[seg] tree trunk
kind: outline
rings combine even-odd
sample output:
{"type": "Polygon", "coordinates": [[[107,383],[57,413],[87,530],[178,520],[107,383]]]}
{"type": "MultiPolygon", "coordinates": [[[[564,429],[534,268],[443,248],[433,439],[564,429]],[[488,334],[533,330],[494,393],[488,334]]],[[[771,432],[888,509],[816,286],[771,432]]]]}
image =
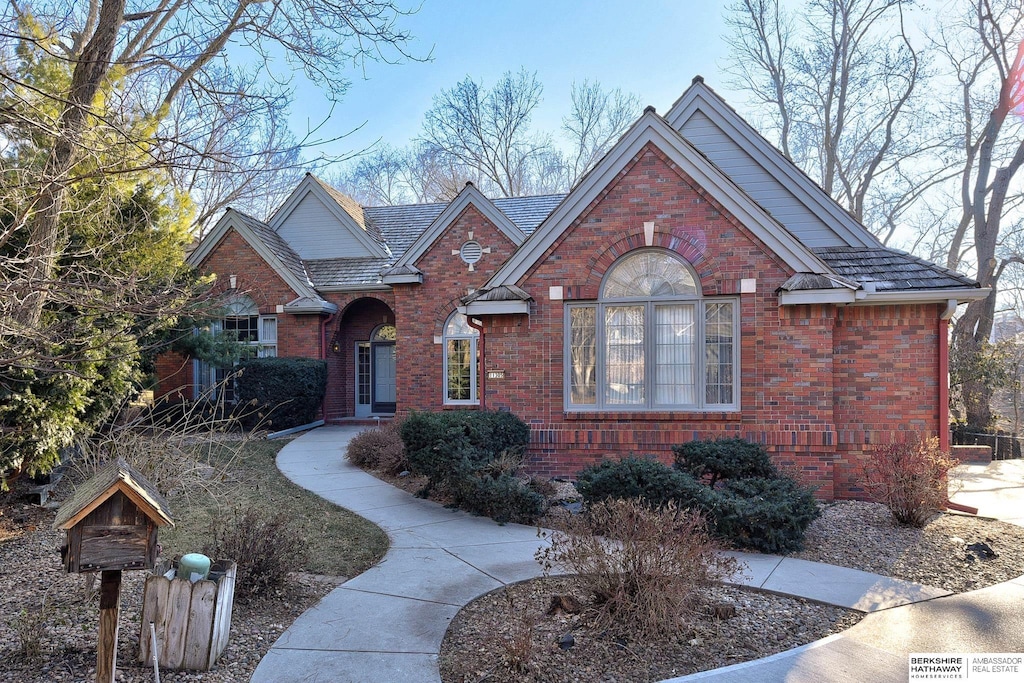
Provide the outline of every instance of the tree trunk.
{"type": "Polygon", "coordinates": [[[80,158],[82,133],[92,104],[109,70],[114,49],[123,19],[126,0],[103,0],[95,31],[76,60],[66,101],[58,123],[54,141],[40,181],[40,191],[29,209],[29,248],[21,322],[31,328],[38,324],[48,296],[48,288],[63,248],[60,237],[60,220],[66,195],[69,174],[80,158]]]}

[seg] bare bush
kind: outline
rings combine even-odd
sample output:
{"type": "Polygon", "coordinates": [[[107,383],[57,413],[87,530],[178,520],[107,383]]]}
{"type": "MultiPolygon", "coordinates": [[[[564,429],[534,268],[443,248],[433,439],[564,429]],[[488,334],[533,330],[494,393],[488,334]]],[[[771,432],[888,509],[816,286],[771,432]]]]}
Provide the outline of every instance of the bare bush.
{"type": "Polygon", "coordinates": [[[537,622],[537,615],[520,609],[512,595],[506,588],[503,592],[508,612],[508,617],[505,621],[503,628],[495,634],[502,656],[502,664],[511,671],[524,675],[530,671],[534,650],[534,633],[537,622]]]}
{"type": "Polygon", "coordinates": [[[568,519],[564,530],[551,533],[551,547],[537,552],[537,559],[548,574],[556,567],[580,575],[598,608],[598,622],[606,626],[620,625],[637,637],[648,637],[672,632],[701,601],[703,590],[709,583],[729,577],[737,571],[736,561],[719,553],[719,547],[707,532],[704,518],[697,512],[678,508],[673,502],[655,510],[639,499],[609,499],[590,505],[585,514],[568,519]]]}
{"type": "Polygon", "coordinates": [[[923,440],[917,439],[906,442],[877,446],[865,466],[865,477],[862,484],[874,500],[885,505],[899,523],[919,528],[925,525],[934,513],[945,508],[948,501],[949,473],[959,463],[946,452],[941,450],[937,437],[923,440]]]}
{"type": "Polygon", "coordinates": [[[11,626],[17,639],[16,654],[25,661],[37,661],[42,657],[47,633],[47,622],[51,613],[50,607],[47,603],[47,598],[45,594],[39,607],[23,607],[18,614],[11,619],[11,626]]]}
{"type": "Polygon", "coordinates": [[[247,600],[267,593],[283,584],[289,572],[301,565],[306,549],[305,540],[297,533],[291,519],[283,512],[270,514],[260,509],[236,509],[233,513],[215,519],[211,524],[208,534],[213,540],[203,548],[203,553],[210,557],[234,560],[237,565],[235,594],[241,600],[247,600]]]}
{"type": "Polygon", "coordinates": [[[349,442],[347,453],[348,460],[357,466],[392,474],[397,474],[410,468],[407,460],[398,422],[389,422],[377,428],[360,432],[349,442]]]}
{"type": "Polygon", "coordinates": [[[216,402],[200,400],[193,402],[140,410],[136,407],[125,406],[108,429],[78,442],[73,465],[83,479],[91,477],[107,463],[121,458],[140,473],[163,495],[177,504],[190,505],[196,493],[205,492],[218,500],[227,479],[226,471],[253,437],[239,428],[239,410],[232,413],[216,402]]]}

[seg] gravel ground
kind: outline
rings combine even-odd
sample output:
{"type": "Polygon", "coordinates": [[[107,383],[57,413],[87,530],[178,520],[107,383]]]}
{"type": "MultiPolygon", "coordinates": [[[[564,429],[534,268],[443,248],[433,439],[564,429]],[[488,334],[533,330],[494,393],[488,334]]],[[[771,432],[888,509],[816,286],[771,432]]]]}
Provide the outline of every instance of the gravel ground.
{"type": "MultiPolygon", "coordinates": [[[[568,593],[585,602],[587,594],[575,580],[560,578],[526,582],[486,595],[462,609],[453,622],[442,647],[441,666],[443,683],[538,681],[555,683],[586,680],[604,683],[656,681],[771,655],[849,628],[864,615],[857,612],[735,587],[715,586],[707,599],[712,603],[734,605],[736,612],[730,619],[716,619],[699,611],[685,616],[687,625],[672,637],[637,642],[626,635],[597,630],[587,615],[545,614],[553,596],[568,593]],[[559,642],[571,633],[574,646],[566,649],[559,642]]],[[[794,556],[851,567],[962,592],[1006,581],[1024,574],[1024,528],[999,522],[952,514],[937,515],[922,529],[907,529],[894,524],[883,505],[859,502],[845,502],[826,506],[821,517],[808,531],[805,550],[794,556]]]]}
{"type": "MultiPolygon", "coordinates": [[[[57,548],[63,543],[63,532],[50,530],[55,512],[31,504],[0,505],[0,606],[0,683],[53,683],[90,682],[94,680],[98,626],[99,602],[96,590],[87,590],[86,575],[68,575],[62,568],[57,548]]],[[[213,683],[239,683],[248,681],[263,655],[278,636],[304,611],[312,606],[346,578],[293,574],[281,592],[246,604],[235,599],[228,645],[212,672],[160,671],[162,683],[173,683],[202,680],[213,683]]],[[[153,681],[152,668],[138,664],[142,596],[146,571],[126,571],[122,574],[117,681],[142,683],[153,681]]]]}
{"type": "MultiPolygon", "coordinates": [[[[715,667],[780,651],[851,626],[859,616],[841,609],[734,588],[716,587],[714,601],[735,604],[738,614],[726,621],[700,617],[671,640],[636,643],[611,634],[587,631],[587,615],[538,616],[554,593],[580,592],[570,585],[530,582],[510,588],[514,609],[510,614],[508,597],[498,592],[467,606],[450,629],[441,661],[446,681],[512,680],[579,681],[644,681],[715,667]],[[554,642],[571,631],[576,645],[564,651],[554,642]],[[524,622],[536,627],[528,641],[522,636],[524,622]],[[516,655],[527,641],[528,657],[516,655]]],[[[64,573],[58,557],[61,534],[50,529],[54,511],[18,502],[14,495],[0,498],[0,644],[0,683],[50,683],[93,680],[99,601],[94,591],[86,591],[84,577],[64,573]]],[[[808,549],[796,556],[879,572],[960,592],[1024,575],[1024,528],[957,515],[940,515],[922,531],[894,527],[883,507],[864,503],[843,503],[829,506],[808,533],[808,549]],[[986,543],[997,556],[980,560],[984,552],[966,550],[975,543],[986,543]]],[[[213,683],[247,682],[260,659],[283,629],[345,578],[296,574],[279,594],[246,605],[235,601],[229,645],[211,673],[161,671],[162,682],[201,681],[213,683]]],[[[130,682],[152,681],[152,670],[137,664],[143,572],[128,572],[123,577],[117,679],[130,682]]]]}

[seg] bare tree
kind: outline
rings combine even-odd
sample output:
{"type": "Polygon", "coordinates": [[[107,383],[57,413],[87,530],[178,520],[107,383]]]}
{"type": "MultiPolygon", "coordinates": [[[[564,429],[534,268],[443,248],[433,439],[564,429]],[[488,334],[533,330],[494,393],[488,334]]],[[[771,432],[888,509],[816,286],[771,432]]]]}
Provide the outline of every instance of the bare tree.
{"type": "MultiPolygon", "coordinates": [[[[37,42],[70,65],[71,76],[66,88],[47,94],[59,108],[44,166],[34,179],[35,191],[22,195],[29,199],[14,211],[13,229],[28,232],[20,307],[14,313],[25,327],[38,325],[56,264],[65,246],[59,227],[68,186],[75,181],[75,167],[89,151],[81,146],[84,127],[104,117],[113,131],[127,133],[125,117],[152,121],[155,127],[180,98],[193,98],[202,106],[239,98],[240,93],[225,91],[216,65],[226,59],[228,41],[251,48],[256,71],[278,82],[288,82],[291,70],[299,70],[336,98],[348,86],[340,69],[348,59],[361,60],[385,56],[384,49],[397,48],[399,56],[408,35],[396,29],[396,20],[403,12],[389,0],[362,0],[350,4],[325,0],[298,0],[286,4],[246,0],[224,3],[195,0],[166,0],[137,9],[125,0],[92,0],[82,4],[12,2],[0,18],[0,29],[8,38],[36,39],[22,29],[27,21],[37,22],[47,32],[37,42]],[[100,111],[96,101],[105,85],[113,83],[126,104],[133,104],[133,110],[100,111]],[[276,51],[282,51],[289,63],[285,69],[273,70],[276,51]]],[[[149,146],[151,139],[126,136],[118,143],[141,146],[155,164],[184,159],[175,145],[149,146]]],[[[266,93],[256,90],[241,95],[258,99],[266,93]]],[[[8,70],[2,76],[10,84],[15,77],[8,70]]]]}
{"type": "Polygon", "coordinates": [[[434,97],[433,107],[425,114],[422,141],[434,155],[451,157],[457,164],[479,172],[492,187],[484,187],[504,197],[520,196],[526,193],[531,165],[552,149],[550,136],[534,134],[530,129],[532,115],[541,100],[543,88],[534,75],[521,70],[517,75],[507,71],[491,89],[486,89],[469,77],[434,97]]]}
{"type": "Polygon", "coordinates": [[[269,161],[291,169],[303,144],[280,132],[294,74],[302,73],[336,100],[346,91],[345,66],[369,59],[404,59],[407,34],[397,26],[405,11],[391,0],[293,0],[287,3],[256,0],[36,0],[13,0],[0,9],[0,287],[0,470],[18,462],[32,470],[53,466],[58,448],[95,422],[108,400],[130,391],[138,373],[137,357],[147,335],[189,310],[192,285],[183,267],[190,203],[185,191],[195,191],[202,220],[212,206],[253,196],[256,183],[274,190],[258,166],[269,161]]]}
{"type": "MultiPolygon", "coordinates": [[[[953,149],[960,161],[959,208],[946,264],[956,268],[963,263],[964,243],[973,245],[970,259],[977,268],[977,280],[993,290],[987,299],[970,303],[955,325],[954,341],[968,361],[976,355],[984,354],[992,330],[1000,283],[1006,272],[1024,262],[1020,210],[1024,197],[1024,187],[1018,173],[1024,161],[1024,128],[1019,117],[1024,100],[1024,16],[1015,0],[977,0],[968,16],[952,19],[937,36],[938,47],[951,67],[959,85],[957,102],[950,120],[958,127],[950,138],[959,146],[953,149]]],[[[967,381],[963,390],[966,418],[970,424],[983,427],[991,423],[992,386],[982,381],[967,381]]]]}
{"type": "Polygon", "coordinates": [[[567,171],[571,186],[585,174],[602,158],[640,114],[641,104],[637,95],[624,93],[619,89],[605,91],[598,82],[585,80],[581,83],[573,83],[571,93],[571,111],[562,121],[563,132],[572,146],[568,156],[567,171]]]}
{"type": "Polygon", "coordinates": [[[740,0],[729,7],[727,21],[732,28],[730,73],[736,86],[749,92],[756,106],[767,105],[766,132],[773,136],[783,152],[822,185],[824,189],[885,240],[891,238],[907,211],[922,192],[950,175],[932,162],[938,143],[927,136],[930,129],[921,119],[928,112],[915,106],[924,72],[918,51],[909,39],[903,12],[908,0],[808,0],[792,14],[785,12],[776,0],[740,0]]]}

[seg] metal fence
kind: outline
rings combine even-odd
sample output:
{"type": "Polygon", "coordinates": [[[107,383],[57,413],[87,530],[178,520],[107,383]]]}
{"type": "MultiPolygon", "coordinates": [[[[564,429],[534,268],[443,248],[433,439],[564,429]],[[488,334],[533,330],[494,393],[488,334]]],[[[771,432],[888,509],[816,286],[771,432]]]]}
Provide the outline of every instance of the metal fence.
{"type": "Polygon", "coordinates": [[[1005,434],[993,434],[955,430],[952,434],[952,441],[954,445],[985,445],[992,448],[992,460],[1018,459],[1022,457],[1022,439],[1015,435],[1005,434]]]}

